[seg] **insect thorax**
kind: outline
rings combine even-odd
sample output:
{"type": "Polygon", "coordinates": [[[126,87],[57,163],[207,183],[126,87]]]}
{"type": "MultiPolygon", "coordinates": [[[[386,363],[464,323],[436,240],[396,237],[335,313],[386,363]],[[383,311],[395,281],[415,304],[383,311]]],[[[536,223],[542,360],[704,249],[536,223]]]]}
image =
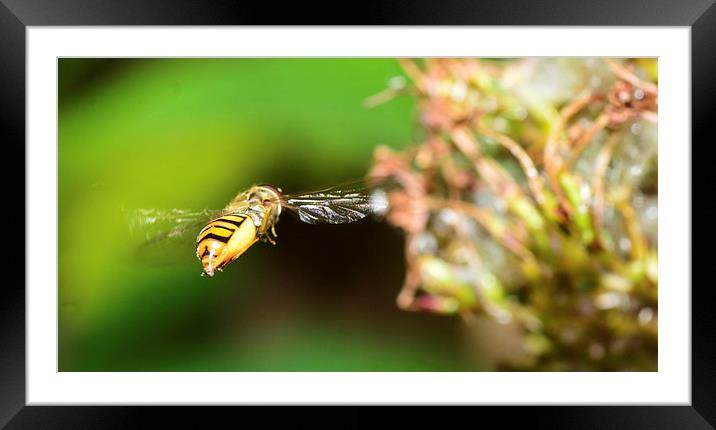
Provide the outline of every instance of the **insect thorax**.
{"type": "Polygon", "coordinates": [[[246,191],[241,193],[235,197],[225,210],[231,213],[239,213],[244,214],[250,217],[256,226],[258,236],[264,236],[277,223],[281,212],[281,197],[277,189],[272,186],[261,185],[252,187],[246,191]]]}

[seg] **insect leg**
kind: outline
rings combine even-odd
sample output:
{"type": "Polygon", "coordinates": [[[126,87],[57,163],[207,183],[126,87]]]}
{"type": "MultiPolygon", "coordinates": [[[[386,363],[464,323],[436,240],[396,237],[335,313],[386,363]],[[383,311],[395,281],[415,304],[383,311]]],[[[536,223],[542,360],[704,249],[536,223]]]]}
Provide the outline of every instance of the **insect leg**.
{"type": "Polygon", "coordinates": [[[277,235],[276,235],[274,227],[270,229],[259,238],[263,242],[267,242],[273,245],[276,245],[276,241],[277,235]]]}

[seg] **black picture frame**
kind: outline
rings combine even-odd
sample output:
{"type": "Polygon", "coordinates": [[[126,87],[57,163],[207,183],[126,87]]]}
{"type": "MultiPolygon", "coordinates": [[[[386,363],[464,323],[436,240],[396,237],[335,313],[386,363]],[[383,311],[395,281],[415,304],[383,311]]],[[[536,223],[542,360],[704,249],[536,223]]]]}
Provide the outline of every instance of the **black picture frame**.
{"type": "MultiPolygon", "coordinates": [[[[344,4],[340,1],[331,7],[319,4],[285,2],[280,5],[234,0],[198,2],[186,0],[94,0],[0,0],[0,121],[6,162],[2,171],[8,201],[16,208],[25,196],[25,117],[26,27],[68,25],[297,25],[546,25],[569,26],[686,26],[691,28],[692,92],[692,149],[699,147],[699,155],[714,142],[707,139],[716,101],[716,51],[711,43],[716,40],[716,0],[649,1],[625,0],[610,2],[568,0],[487,2],[483,1],[423,1],[344,4]]],[[[522,424],[529,427],[568,428],[713,428],[716,418],[716,355],[712,342],[716,319],[712,303],[707,298],[711,284],[692,282],[692,307],[692,370],[690,406],[571,406],[521,407],[513,414],[500,407],[480,407],[479,422],[488,423],[494,419],[502,425],[522,424]]],[[[0,303],[0,425],[9,428],[90,428],[131,426],[156,411],[138,407],[117,407],[25,406],[25,272],[18,269],[17,261],[9,261],[4,278],[0,303]]],[[[716,215],[707,156],[692,157],[692,194],[703,198],[692,200],[692,228],[699,228],[697,238],[700,243],[707,243],[716,237],[704,220],[716,215]]],[[[15,259],[22,253],[24,262],[25,236],[32,227],[17,215],[6,227],[5,242],[15,259]]],[[[711,254],[692,252],[692,274],[705,272],[701,268],[711,254]]],[[[174,408],[157,408],[156,413],[172,419],[184,419],[184,413],[174,408]]],[[[236,414],[223,408],[221,414],[236,414]]]]}

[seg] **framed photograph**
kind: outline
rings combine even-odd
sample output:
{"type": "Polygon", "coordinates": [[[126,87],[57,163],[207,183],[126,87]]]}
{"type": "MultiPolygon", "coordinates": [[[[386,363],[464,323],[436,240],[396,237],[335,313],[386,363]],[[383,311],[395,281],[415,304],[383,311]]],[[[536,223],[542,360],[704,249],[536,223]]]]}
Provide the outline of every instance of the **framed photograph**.
{"type": "MultiPolygon", "coordinates": [[[[692,153],[692,141],[704,141],[714,93],[716,8],[711,1],[659,5],[645,12],[635,1],[612,5],[553,1],[552,9],[522,1],[499,6],[447,4],[439,13],[421,3],[404,12],[382,6],[360,25],[296,26],[294,10],[282,10],[277,27],[239,17],[270,15],[259,8],[219,2],[198,7],[180,2],[169,11],[156,5],[105,2],[88,8],[72,2],[45,4],[4,0],[0,9],[3,140],[18,171],[6,170],[8,189],[24,196],[24,235],[8,226],[8,244],[24,243],[24,271],[13,260],[2,302],[2,423],[13,429],[42,424],[102,426],[137,420],[139,409],[111,405],[476,405],[504,421],[503,404],[522,409],[506,420],[527,425],[546,419],[558,428],[592,427],[709,428],[716,419],[710,376],[716,371],[710,331],[714,323],[706,293],[709,284],[692,282],[692,214],[714,214],[695,191],[712,183],[692,153]]],[[[712,238],[710,230],[698,230],[697,237],[712,238]]]]}

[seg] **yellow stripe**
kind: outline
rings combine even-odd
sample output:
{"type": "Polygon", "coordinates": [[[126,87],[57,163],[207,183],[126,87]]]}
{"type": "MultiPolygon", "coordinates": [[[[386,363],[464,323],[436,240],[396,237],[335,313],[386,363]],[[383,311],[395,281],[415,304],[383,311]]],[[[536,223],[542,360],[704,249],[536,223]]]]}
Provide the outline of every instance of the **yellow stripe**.
{"type": "Polygon", "coordinates": [[[214,225],[222,227],[229,228],[233,230],[237,230],[238,226],[234,224],[224,221],[223,221],[220,219],[213,222],[212,225],[214,225]]]}
{"type": "Polygon", "coordinates": [[[221,232],[216,229],[212,228],[210,228],[200,235],[197,241],[198,242],[200,242],[204,240],[208,235],[212,234],[216,236],[219,236],[223,238],[227,238],[231,236],[232,232],[221,231],[221,232]],[[228,234],[223,234],[224,232],[228,234]]]}
{"type": "Polygon", "coordinates": [[[232,228],[228,230],[224,228],[217,228],[217,224],[215,224],[211,226],[211,228],[207,231],[210,231],[215,234],[219,235],[223,237],[228,237],[235,232],[235,228],[232,228]]]}
{"type": "Polygon", "coordinates": [[[232,232],[222,228],[217,228],[212,224],[206,230],[201,233],[197,241],[197,242],[201,242],[207,235],[212,234],[226,238],[230,237],[234,232],[232,228],[232,232]]]}
{"type": "Polygon", "coordinates": [[[227,220],[237,222],[241,222],[245,220],[246,216],[235,214],[230,214],[219,218],[214,221],[227,220]]]}

